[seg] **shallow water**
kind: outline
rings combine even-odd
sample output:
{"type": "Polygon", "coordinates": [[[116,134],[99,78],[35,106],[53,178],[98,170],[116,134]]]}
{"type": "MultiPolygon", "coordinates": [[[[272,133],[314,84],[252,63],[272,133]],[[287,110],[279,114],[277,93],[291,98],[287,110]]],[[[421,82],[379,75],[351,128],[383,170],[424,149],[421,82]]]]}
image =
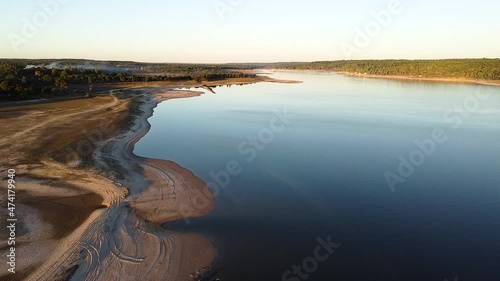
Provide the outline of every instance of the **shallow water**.
{"type": "Polygon", "coordinates": [[[500,88],[484,86],[372,79],[317,73],[276,72],[273,76],[277,78],[303,80],[304,84],[284,84],[262,83],[252,85],[217,88],[215,95],[208,93],[200,97],[168,101],[159,105],[151,119],[152,129],[136,146],[135,153],[141,156],[171,160],[189,169],[216,189],[220,189],[214,213],[205,217],[167,225],[172,229],[205,233],[216,242],[220,255],[216,262],[222,280],[338,280],[453,280],[456,276],[461,280],[498,280],[500,251],[500,88]],[[326,240],[331,235],[331,241],[341,244],[326,261],[318,262],[306,258],[313,256],[320,239],[326,240]],[[224,181],[228,162],[237,163],[242,172],[231,177],[227,187],[217,183],[211,173],[218,174],[224,181]],[[384,176],[387,171],[406,180],[391,187],[384,176]],[[404,167],[413,173],[407,177],[399,173],[400,156],[413,167],[404,167]],[[289,115],[288,122],[277,119],[275,111],[282,112],[285,108],[289,115]],[[300,273],[284,274],[294,265],[301,265],[300,273]],[[256,150],[247,138],[260,135],[256,150]],[[437,129],[440,136],[429,143],[437,129]],[[415,141],[427,144],[422,150],[415,141]]]}

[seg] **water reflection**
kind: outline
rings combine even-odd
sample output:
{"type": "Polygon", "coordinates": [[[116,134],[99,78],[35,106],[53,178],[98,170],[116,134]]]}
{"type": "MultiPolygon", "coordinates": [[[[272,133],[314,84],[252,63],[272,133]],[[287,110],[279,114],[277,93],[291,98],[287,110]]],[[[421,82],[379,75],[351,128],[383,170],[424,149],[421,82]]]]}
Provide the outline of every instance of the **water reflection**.
{"type": "Polygon", "coordinates": [[[243,169],[217,197],[216,210],[209,216],[193,220],[189,225],[179,222],[166,226],[174,230],[204,233],[214,240],[220,252],[214,268],[220,269],[221,280],[281,280],[283,273],[309,256],[317,244],[316,239],[330,235],[343,246],[310,276],[311,280],[438,280],[457,275],[463,280],[498,280],[497,260],[500,256],[500,176],[498,172],[500,151],[500,90],[494,87],[361,78],[324,73],[305,73],[285,72],[274,74],[279,79],[302,80],[304,84],[280,84],[262,83],[241,87],[217,88],[217,95],[205,95],[194,99],[169,101],[160,105],[151,121],[153,130],[136,146],[136,153],[143,156],[174,160],[208,182],[214,181],[209,172],[223,171],[230,160],[238,161],[243,169]],[[383,174],[397,166],[398,156],[411,152],[415,146],[415,140],[426,138],[437,127],[450,128],[442,114],[471,96],[478,87],[493,93],[457,130],[449,130],[449,140],[394,193],[389,190],[383,174]],[[274,110],[285,108],[297,117],[250,163],[237,151],[240,143],[267,126],[274,110]]]}

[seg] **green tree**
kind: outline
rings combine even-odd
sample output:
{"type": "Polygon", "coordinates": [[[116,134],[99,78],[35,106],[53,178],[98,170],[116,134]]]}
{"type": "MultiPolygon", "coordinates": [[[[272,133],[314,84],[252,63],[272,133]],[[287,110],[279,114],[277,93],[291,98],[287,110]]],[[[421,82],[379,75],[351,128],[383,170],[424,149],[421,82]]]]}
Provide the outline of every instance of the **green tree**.
{"type": "Polygon", "coordinates": [[[6,91],[9,89],[9,83],[8,81],[4,81],[0,83],[0,88],[1,90],[6,91]]]}
{"type": "Polygon", "coordinates": [[[121,82],[126,82],[127,80],[126,74],[122,73],[119,73],[117,76],[121,82]]]}
{"type": "Polygon", "coordinates": [[[69,73],[65,70],[64,70],[60,73],[60,77],[63,79],[68,80],[69,76],[69,73]]]}
{"type": "Polygon", "coordinates": [[[55,83],[56,87],[59,87],[60,88],[60,92],[62,93],[64,88],[68,87],[67,86],[67,81],[63,78],[60,77],[55,79],[55,83]]]}

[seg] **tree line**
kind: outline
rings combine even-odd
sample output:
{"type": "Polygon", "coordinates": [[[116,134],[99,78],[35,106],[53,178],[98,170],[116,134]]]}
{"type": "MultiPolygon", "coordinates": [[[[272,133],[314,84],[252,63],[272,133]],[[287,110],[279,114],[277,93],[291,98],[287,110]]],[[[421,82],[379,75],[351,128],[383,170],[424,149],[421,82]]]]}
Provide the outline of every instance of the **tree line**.
{"type": "Polygon", "coordinates": [[[348,61],[320,61],[309,63],[301,63],[285,65],[278,67],[282,69],[303,70],[313,70],[345,72],[360,74],[381,75],[410,76],[432,78],[440,78],[444,77],[451,78],[483,79],[492,80],[500,80],[500,59],[447,59],[445,60],[370,60],[348,61]]]}
{"type": "Polygon", "coordinates": [[[43,67],[27,67],[25,63],[8,62],[6,63],[0,63],[0,100],[9,100],[30,99],[40,97],[48,97],[67,94],[68,85],[88,84],[91,91],[93,84],[100,83],[150,82],[161,81],[173,82],[192,81],[198,81],[196,82],[221,80],[231,78],[255,78],[256,75],[227,70],[220,68],[208,68],[196,67],[180,68],[177,66],[171,68],[168,74],[130,74],[126,72],[121,72],[117,73],[104,71],[100,69],[81,69],[69,67],[65,69],[49,68],[43,67]]]}

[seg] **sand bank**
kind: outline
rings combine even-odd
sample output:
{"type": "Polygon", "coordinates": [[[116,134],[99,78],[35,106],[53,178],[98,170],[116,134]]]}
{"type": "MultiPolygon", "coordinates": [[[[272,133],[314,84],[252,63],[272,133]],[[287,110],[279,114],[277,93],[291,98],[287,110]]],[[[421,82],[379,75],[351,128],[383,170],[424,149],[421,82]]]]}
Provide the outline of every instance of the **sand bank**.
{"type": "MultiPolygon", "coordinates": [[[[132,153],[133,145],[150,129],[147,120],[152,114],[154,106],[167,99],[198,96],[202,92],[182,91],[173,91],[163,88],[117,90],[108,97],[4,108],[0,109],[1,127],[9,137],[0,140],[0,149],[4,157],[0,165],[3,170],[13,168],[17,169],[19,230],[17,238],[17,265],[15,274],[7,274],[6,265],[2,263],[0,278],[4,280],[63,280],[71,277],[76,280],[192,280],[190,274],[210,264],[217,253],[208,238],[195,234],[181,234],[165,231],[158,225],[164,222],[207,214],[213,207],[213,197],[203,181],[197,178],[189,171],[171,162],[137,157],[132,153]],[[200,205],[200,199],[206,200],[200,205]]],[[[0,241],[0,255],[5,257],[8,249],[5,241],[0,241]]],[[[5,203],[6,190],[2,189],[0,200],[5,203]]]]}

